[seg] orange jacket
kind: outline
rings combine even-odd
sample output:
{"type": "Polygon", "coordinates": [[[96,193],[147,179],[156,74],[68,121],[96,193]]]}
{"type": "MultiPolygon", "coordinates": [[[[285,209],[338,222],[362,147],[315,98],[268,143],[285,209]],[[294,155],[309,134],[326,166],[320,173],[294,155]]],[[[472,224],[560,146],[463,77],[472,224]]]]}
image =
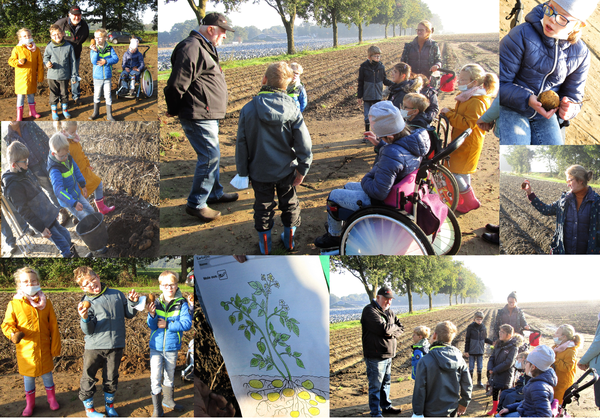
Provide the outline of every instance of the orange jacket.
{"type": "MultiPolygon", "coordinates": [[[[555,358],[554,369],[558,378],[557,384],[554,388],[554,398],[559,400],[559,404],[562,404],[565,391],[569,387],[574,383],[576,371],[577,359],[576,355],[578,346],[574,346],[555,354],[555,358]]],[[[554,345],[553,349],[557,346],[558,345],[554,345]]]]}
{"type": "Polygon", "coordinates": [[[13,333],[20,331],[26,334],[16,346],[16,351],[19,374],[31,377],[38,377],[52,371],[54,367],[53,358],[61,354],[61,340],[56,316],[51,302],[48,298],[45,308],[41,310],[32,307],[27,299],[23,298],[14,298],[9,302],[1,328],[5,336],[9,339],[13,333]]]}
{"type": "Polygon", "coordinates": [[[84,178],[85,178],[87,191],[90,196],[93,193],[100,183],[101,179],[94,173],[90,167],[89,159],[85,155],[83,149],[80,142],[76,142],[69,139],[69,151],[74,160],[81,172],[84,178]]]}
{"type": "Polygon", "coordinates": [[[8,61],[9,66],[15,67],[15,94],[35,94],[37,91],[37,83],[44,82],[44,74],[42,54],[38,46],[34,52],[29,51],[26,46],[16,46],[12,51],[11,56],[8,61]],[[28,60],[22,65],[18,63],[19,58],[28,60]]]}

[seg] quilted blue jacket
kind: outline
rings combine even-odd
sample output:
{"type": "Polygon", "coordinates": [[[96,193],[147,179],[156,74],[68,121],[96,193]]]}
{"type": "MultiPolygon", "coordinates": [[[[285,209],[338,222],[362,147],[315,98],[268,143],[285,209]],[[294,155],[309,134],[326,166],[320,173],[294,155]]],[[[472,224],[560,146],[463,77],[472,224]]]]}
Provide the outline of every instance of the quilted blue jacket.
{"type": "Polygon", "coordinates": [[[180,290],[178,289],[173,300],[168,303],[165,302],[162,294],[159,299],[155,299],[156,311],[154,318],[149,313],[147,319],[147,324],[151,331],[149,345],[151,349],[159,351],[177,351],[181,348],[183,332],[190,330],[192,326],[192,315],[189,310],[188,302],[183,296],[180,290]],[[167,328],[158,328],[157,324],[159,319],[167,320],[167,328]]]}
{"type": "Polygon", "coordinates": [[[110,80],[112,77],[112,65],[118,64],[119,60],[118,56],[112,46],[105,44],[105,48],[101,50],[99,48],[98,51],[90,50],[90,56],[91,62],[93,66],[93,78],[101,80],[110,80]],[[98,60],[102,58],[106,60],[106,63],[103,65],[97,65],[98,60]]]}
{"type": "Polygon", "coordinates": [[[552,417],[551,404],[554,398],[554,388],[557,384],[558,380],[553,368],[549,368],[538,376],[530,379],[523,389],[524,397],[523,401],[506,406],[510,412],[518,411],[520,417],[552,417]]]}
{"type": "MultiPolygon", "coordinates": [[[[546,36],[543,32],[543,27],[541,21],[544,15],[542,5],[537,5],[526,17],[526,22],[513,28],[502,40],[500,44],[500,69],[499,73],[500,85],[500,105],[507,107],[530,119],[538,119],[543,118],[528,105],[528,100],[531,95],[539,95],[542,91],[552,90],[559,94],[559,98],[567,97],[574,103],[579,104],[583,101],[586,77],[590,64],[590,54],[588,48],[581,40],[572,45],[567,40],[558,40],[546,36]]],[[[579,112],[581,105],[575,112],[579,112]]]]}
{"type": "Polygon", "coordinates": [[[79,200],[80,192],[78,185],[82,188],[87,184],[85,180],[73,158],[69,154],[67,162],[58,162],[50,153],[47,163],[47,168],[53,189],[57,198],[62,205],[66,207],[75,207],[79,200]]]}

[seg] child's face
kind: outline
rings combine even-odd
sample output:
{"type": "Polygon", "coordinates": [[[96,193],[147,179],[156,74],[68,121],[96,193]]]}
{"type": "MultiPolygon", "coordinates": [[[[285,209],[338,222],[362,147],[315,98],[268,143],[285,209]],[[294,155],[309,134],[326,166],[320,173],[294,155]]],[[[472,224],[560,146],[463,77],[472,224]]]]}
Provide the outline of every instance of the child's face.
{"type": "Polygon", "coordinates": [[[414,343],[420,342],[419,341],[423,338],[415,332],[413,332],[412,338],[414,343]]]}
{"type": "Polygon", "coordinates": [[[414,108],[412,104],[409,100],[404,100],[403,103],[403,109],[407,111],[408,120],[412,120],[419,112],[419,110],[414,108]]]}
{"type": "Polygon", "coordinates": [[[64,35],[62,31],[54,30],[50,32],[50,35],[53,42],[59,43],[61,42],[64,36],[64,35]]]}
{"type": "Polygon", "coordinates": [[[172,278],[168,278],[166,279],[162,279],[161,281],[160,288],[163,292],[166,298],[171,299],[173,298],[178,288],[177,282],[172,278]]]}
{"type": "Polygon", "coordinates": [[[369,58],[369,60],[376,62],[379,62],[381,59],[381,54],[374,54],[376,55],[371,55],[369,58]]]}
{"type": "Polygon", "coordinates": [[[87,293],[92,294],[98,294],[101,290],[100,278],[96,275],[94,276],[89,276],[84,279],[83,280],[80,284],[80,286],[81,290],[87,293]]]}
{"type": "Polygon", "coordinates": [[[95,33],[94,37],[95,39],[97,44],[101,45],[101,46],[105,44],[106,38],[102,33],[95,33]]]}
{"type": "Polygon", "coordinates": [[[72,135],[76,134],[77,130],[77,126],[73,125],[71,125],[65,130],[67,134],[72,135]]]}
{"type": "Polygon", "coordinates": [[[28,158],[25,158],[27,159],[20,160],[14,163],[13,162],[13,167],[14,167],[27,171],[28,167],[28,158]]]}
{"type": "Polygon", "coordinates": [[[482,324],[483,318],[479,317],[477,317],[476,316],[475,321],[477,324],[482,324]]]}
{"type": "Polygon", "coordinates": [[[405,75],[400,73],[399,71],[394,68],[393,68],[391,72],[391,78],[392,82],[396,83],[400,83],[404,81],[406,78],[406,76],[405,75]]]}
{"type": "Polygon", "coordinates": [[[292,82],[297,82],[300,78],[300,73],[298,71],[294,71],[293,74],[292,82]]]}
{"type": "Polygon", "coordinates": [[[579,25],[580,21],[573,17],[554,1],[550,1],[547,5],[544,5],[544,16],[542,21],[544,33],[547,36],[556,39],[567,39],[570,33],[579,25]]]}
{"type": "Polygon", "coordinates": [[[467,85],[469,88],[473,86],[468,86],[472,83],[471,74],[465,71],[461,71],[459,74],[458,81],[458,85],[467,85]]]}
{"type": "Polygon", "coordinates": [[[30,32],[26,31],[22,31],[19,35],[19,41],[24,44],[29,42],[29,41],[32,37],[30,32]]]}
{"type": "Polygon", "coordinates": [[[499,339],[502,341],[508,341],[511,337],[512,336],[502,330],[500,330],[499,333],[499,339]]]}
{"type": "Polygon", "coordinates": [[[63,162],[67,160],[69,155],[70,154],[68,149],[64,149],[57,152],[52,151],[52,155],[54,155],[59,161],[63,162]]]}
{"type": "Polygon", "coordinates": [[[37,277],[34,273],[22,273],[19,280],[19,288],[30,286],[39,286],[39,281],[37,277]]]}

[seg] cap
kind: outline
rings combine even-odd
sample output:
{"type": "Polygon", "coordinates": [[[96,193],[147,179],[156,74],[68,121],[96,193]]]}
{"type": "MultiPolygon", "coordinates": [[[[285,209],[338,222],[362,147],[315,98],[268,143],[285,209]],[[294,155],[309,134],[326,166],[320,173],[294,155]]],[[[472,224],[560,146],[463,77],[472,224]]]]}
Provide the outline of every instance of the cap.
{"type": "Polygon", "coordinates": [[[139,42],[137,38],[133,38],[130,40],[129,49],[132,50],[136,49],[138,48],[139,42]]]}
{"type": "Polygon", "coordinates": [[[510,298],[514,298],[516,302],[517,300],[517,292],[515,291],[513,291],[508,295],[507,300],[510,298]]]}
{"type": "Polygon", "coordinates": [[[527,357],[527,361],[531,363],[536,366],[539,370],[544,371],[548,370],[555,361],[555,354],[553,350],[549,347],[545,345],[541,345],[532,350],[527,357]]]}
{"type": "Polygon", "coordinates": [[[79,6],[72,6],[69,11],[70,14],[76,15],[80,15],[82,14],[81,10],[79,6]]]}
{"type": "Polygon", "coordinates": [[[377,295],[379,295],[383,296],[387,298],[394,298],[393,292],[392,291],[390,287],[386,285],[383,285],[378,291],[377,295]]]}
{"type": "Polygon", "coordinates": [[[369,111],[369,116],[372,130],[377,137],[392,136],[402,131],[405,127],[405,123],[400,113],[399,109],[394,106],[391,101],[382,101],[372,105],[369,111]]]}
{"type": "Polygon", "coordinates": [[[568,13],[575,18],[581,21],[587,21],[595,10],[598,2],[595,0],[554,0],[560,6],[568,13]]]}
{"type": "Polygon", "coordinates": [[[223,14],[214,12],[216,13],[210,13],[205,16],[202,21],[202,25],[213,26],[218,26],[228,31],[235,32],[233,28],[227,24],[227,18],[223,14]]]}

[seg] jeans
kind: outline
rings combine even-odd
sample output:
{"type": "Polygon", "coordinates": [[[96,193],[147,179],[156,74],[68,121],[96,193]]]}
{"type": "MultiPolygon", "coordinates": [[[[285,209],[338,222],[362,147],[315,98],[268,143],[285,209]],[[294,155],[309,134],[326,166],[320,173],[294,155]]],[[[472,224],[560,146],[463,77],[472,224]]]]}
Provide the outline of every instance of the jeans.
{"type": "MultiPolygon", "coordinates": [[[[333,189],[327,199],[333,201],[340,206],[347,209],[357,211],[360,207],[357,202],[362,200],[362,205],[370,205],[371,203],[370,197],[363,191],[360,182],[350,182],[345,185],[343,189],[333,189]]],[[[336,220],[330,215],[328,215],[328,230],[331,235],[336,237],[342,235],[343,225],[343,221],[336,220]]]]}
{"type": "Polygon", "coordinates": [[[140,79],[139,78],[140,72],[135,70],[131,70],[128,72],[124,70],[121,74],[120,76],[121,86],[125,88],[134,89],[135,85],[135,82],[140,79]]]}
{"type": "Polygon", "coordinates": [[[474,369],[476,361],[477,363],[477,372],[480,373],[482,372],[483,364],[483,355],[473,355],[469,354],[469,370],[472,372],[474,369]]]}
{"type": "Polygon", "coordinates": [[[391,370],[392,358],[387,359],[365,358],[367,372],[367,376],[369,384],[369,403],[370,413],[372,417],[382,417],[382,411],[392,406],[390,398],[391,374],[391,370]]]}
{"type": "Polygon", "coordinates": [[[173,387],[175,371],[177,360],[178,351],[158,351],[150,348],[151,383],[151,389],[153,396],[161,393],[162,389],[161,385],[168,387],[173,387]]]}
{"type": "Polygon", "coordinates": [[[61,206],[66,208],[71,214],[81,221],[86,216],[94,213],[95,211],[91,205],[83,195],[79,195],[77,201],[81,203],[83,208],[80,212],[73,207],[69,206],[63,202],[59,199],[61,206]]]}
{"type": "Polygon", "coordinates": [[[111,79],[102,80],[98,79],[94,79],[94,103],[100,103],[101,99],[100,99],[102,92],[104,93],[105,103],[107,106],[112,105],[111,90],[111,79]]]}
{"type": "MultiPolygon", "coordinates": [[[[4,214],[2,214],[1,223],[1,232],[5,239],[7,245],[11,247],[16,246],[16,239],[8,223],[4,214]]],[[[7,200],[9,206],[12,211],[15,217],[16,221],[24,232],[29,228],[27,223],[15,209],[13,205],[7,200]]]]}
{"type": "MultiPolygon", "coordinates": [[[[75,100],[79,98],[80,94],[80,83],[81,82],[77,81],[75,83],[71,84],[72,94],[73,99],[75,100]]],[[[75,66],[77,74],[79,74],[80,57],[75,60],[75,66]]]]}
{"type": "Polygon", "coordinates": [[[254,214],[255,228],[259,233],[273,229],[275,210],[276,203],[273,197],[276,191],[279,203],[279,209],[282,211],[281,218],[284,227],[298,227],[301,221],[300,216],[300,209],[299,202],[293,182],[295,178],[295,170],[292,173],[279,181],[271,183],[265,183],[252,180],[252,187],[255,193],[254,214]]]}
{"type": "Polygon", "coordinates": [[[24,95],[18,94],[17,97],[17,107],[25,106],[24,105],[24,101],[26,95],[27,97],[28,104],[35,104],[35,99],[34,94],[30,94],[24,95]]]}
{"type": "Polygon", "coordinates": [[[369,119],[368,117],[370,108],[375,104],[379,102],[380,101],[363,101],[364,113],[364,118],[365,124],[368,124],[369,123],[369,119]]]}
{"type": "Polygon", "coordinates": [[[66,258],[66,257],[70,256],[71,252],[70,249],[72,245],[71,237],[69,231],[59,223],[56,220],[49,229],[51,233],[50,239],[60,251],[62,256],[66,258]]]}
{"type": "MultiPolygon", "coordinates": [[[[35,377],[23,376],[24,380],[24,390],[27,392],[34,390],[35,390],[35,377]]],[[[45,387],[50,388],[54,386],[53,376],[52,372],[47,372],[49,373],[44,374],[41,376],[45,387]]]]}
{"type": "Polygon", "coordinates": [[[188,201],[187,205],[191,208],[201,209],[207,206],[206,199],[220,199],[223,195],[223,188],[219,181],[219,171],[220,151],[218,137],[219,125],[218,120],[189,120],[180,118],[181,124],[187,138],[197,154],[197,160],[192,188],[188,197],[188,201]]]}
{"type": "Polygon", "coordinates": [[[510,413],[503,415],[505,416],[496,415],[496,417],[520,417],[519,413],[516,411],[511,413],[510,413]]]}
{"type": "Polygon", "coordinates": [[[83,371],[80,383],[79,397],[81,401],[86,400],[93,396],[96,390],[96,383],[97,381],[95,377],[99,369],[102,369],[103,385],[103,391],[107,393],[113,394],[117,391],[119,372],[119,367],[124,350],[124,348],[118,348],[114,349],[98,350],[88,349],[84,350],[83,365],[83,371]]]}
{"type": "Polygon", "coordinates": [[[464,192],[468,190],[470,186],[471,182],[471,176],[468,174],[465,175],[461,174],[452,173],[452,174],[455,178],[459,187],[459,192],[464,192]]]}
{"type": "Polygon", "coordinates": [[[95,200],[99,200],[103,199],[103,185],[101,181],[100,183],[97,187],[94,192],[94,198],[95,200]]]}
{"type": "Polygon", "coordinates": [[[557,116],[553,115],[550,119],[542,118],[531,120],[508,108],[500,106],[500,116],[497,122],[500,135],[500,145],[563,145],[563,141],[557,116]]]}

